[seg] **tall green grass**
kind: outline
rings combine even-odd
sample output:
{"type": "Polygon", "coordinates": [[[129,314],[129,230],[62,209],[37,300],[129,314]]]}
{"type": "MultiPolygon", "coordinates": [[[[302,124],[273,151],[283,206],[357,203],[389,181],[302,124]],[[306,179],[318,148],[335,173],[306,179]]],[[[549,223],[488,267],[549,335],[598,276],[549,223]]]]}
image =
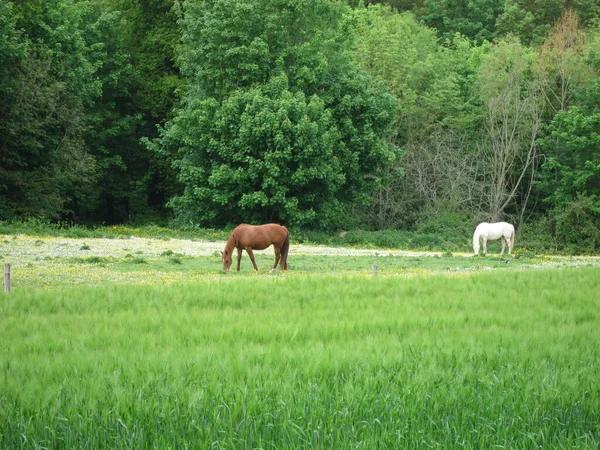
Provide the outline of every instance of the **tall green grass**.
{"type": "Polygon", "coordinates": [[[354,276],[305,276],[262,278],[224,277],[212,282],[164,286],[119,286],[16,291],[0,299],[0,447],[5,448],[216,448],[228,449],[353,448],[375,449],[420,448],[580,448],[597,449],[600,444],[600,305],[600,268],[583,268],[475,274],[462,277],[375,278],[354,276]]]}

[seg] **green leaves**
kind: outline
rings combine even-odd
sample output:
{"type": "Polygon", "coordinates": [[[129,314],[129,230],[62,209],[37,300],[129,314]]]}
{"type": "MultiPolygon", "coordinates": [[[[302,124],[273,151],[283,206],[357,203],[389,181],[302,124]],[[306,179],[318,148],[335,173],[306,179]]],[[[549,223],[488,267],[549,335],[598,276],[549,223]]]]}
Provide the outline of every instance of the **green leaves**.
{"type": "MultiPolygon", "coordinates": [[[[334,155],[335,135],[330,112],[326,111],[319,98],[306,99],[302,93],[293,94],[287,89],[278,90],[271,83],[264,88],[258,87],[246,91],[236,90],[218,109],[201,108],[183,113],[175,127],[185,135],[187,145],[179,150],[177,159],[182,181],[190,188],[179,201],[202,221],[214,216],[211,210],[228,206],[240,209],[229,213],[231,218],[251,217],[255,220],[266,220],[264,214],[273,215],[290,222],[299,219],[299,208],[310,208],[321,202],[326,203],[340,188],[339,163],[334,155]],[[315,184],[321,184],[321,198],[318,202],[314,192],[302,193],[303,189],[315,184]],[[194,121],[198,130],[193,134],[186,134],[180,127],[194,121]],[[289,197],[296,197],[298,202],[289,202],[289,197]]],[[[215,105],[210,100],[202,103],[215,105]]]]}
{"type": "Polygon", "coordinates": [[[357,200],[377,185],[377,171],[395,160],[395,151],[386,141],[396,117],[397,103],[353,64],[345,45],[345,37],[339,30],[339,6],[326,1],[293,3],[270,0],[247,2],[217,0],[208,2],[188,4],[183,24],[184,39],[180,66],[191,82],[182,107],[163,132],[162,138],[149,146],[160,154],[169,154],[185,188],[184,194],[170,202],[181,220],[199,222],[203,224],[278,221],[295,225],[331,225],[343,203],[357,200]]]}
{"type": "Polygon", "coordinates": [[[596,202],[599,163],[597,154],[598,30],[590,27],[600,13],[597,0],[582,0],[568,8],[564,0],[506,1],[391,0],[375,5],[327,0],[46,0],[0,0],[0,219],[34,217],[59,220],[123,222],[167,219],[169,198],[178,219],[214,227],[244,221],[284,221],[291,225],[322,227],[348,226],[348,216],[362,228],[414,227],[444,212],[478,216],[495,199],[494,211],[522,218],[564,207],[582,196],[596,202]],[[545,155],[538,153],[536,138],[546,131],[542,145],[545,155]],[[498,187],[498,195],[490,194],[490,183],[498,187]],[[529,202],[537,195],[546,202],[529,202]]]}
{"type": "Polygon", "coordinates": [[[98,95],[99,85],[93,74],[98,65],[90,58],[90,49],[82,34],[84,18],[89,6],[87,1],[55,0],[42,3],[29,0],[21,2],[1,2],[0,26],[2,30],[3,58],[0,71],[0,166],[0,217],[7,218],[16,216],[56,218],[69,212],[77,195],[84,196],[90,192],[95,179],[95,161],[89,154],[82,138],[85,127],[85,108],[98,95]]]}
{"type": "Polygon", "coordinates": [[[556,207],[563,207],[574,201],[580,196],[590,197],[596,204],[595,208],[600,208],[600,199],[598,195],[598,188],[600,184],[600,133],[600,113],[586,113],[577,107],[572,107],[567,111],[557,114],[548,128],[548,135],[539,142],[546,153],[547,159],[542,167],[542,171],[538,186],[545,194],[545,202],[556,207]]]}

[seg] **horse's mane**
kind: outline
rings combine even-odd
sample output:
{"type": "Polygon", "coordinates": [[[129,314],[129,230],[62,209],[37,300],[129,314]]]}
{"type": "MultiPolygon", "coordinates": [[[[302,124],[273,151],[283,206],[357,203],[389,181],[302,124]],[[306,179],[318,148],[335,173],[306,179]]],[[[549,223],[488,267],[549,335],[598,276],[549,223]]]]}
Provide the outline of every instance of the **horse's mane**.
{"type": "Polygon", "coordinates": [[[237,243],[237,238],[235,235],[235,230],[231,235],[226,244],[224,251],[227,254],[231,254],[233,253],[233,249],[236,247],[237,243]]]}

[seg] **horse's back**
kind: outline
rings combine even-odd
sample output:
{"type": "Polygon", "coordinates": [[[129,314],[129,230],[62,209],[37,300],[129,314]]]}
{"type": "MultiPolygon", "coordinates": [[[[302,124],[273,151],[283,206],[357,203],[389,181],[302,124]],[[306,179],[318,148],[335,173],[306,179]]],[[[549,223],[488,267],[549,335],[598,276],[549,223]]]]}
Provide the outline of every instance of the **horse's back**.
{"type": "Polygon", "coordinates": [[[274,223],[270,223],[258,227],[262,228],[263,231],[268,238],[270,240],[274,243],[278,245],[282,245],[284,241],[288,238],[289,232],[285,226],[274,223]]]}
{"type": "Polygon", "coordinates": [[[274,244],[280,247],[289,235],[287,228],[281,225],[273,223],[268,224],[261,225],[239,224],[234,230],[239,244],[244,247],[249,246],[255,249],[260,250],[264,249],[274,244]]]}
{"type": "Polygon", "coordinates": [[[513,234],[514,234],[514,227],[512,224],[505,222],[499,222],[494,225],[496,225],[502,230],[502,234],[505,236],[509,236],[513,234]]]}
{"type": "Polygon", "coordinates": [[[478,225],[476,229],[476,233],[485,236],[489,239],[493,240],[498,239],[503,236],[508,237],[514,234],[514,226],[506,222],[501,222],[491,223],[483,222],[478,225]]]}
{"type": "Polygon", "coordinates": [[[482,222],[477,225],[476,230],[477,232],[478,230],[482,231],[488,228],[490,224],[486,222],[482,222]]]}

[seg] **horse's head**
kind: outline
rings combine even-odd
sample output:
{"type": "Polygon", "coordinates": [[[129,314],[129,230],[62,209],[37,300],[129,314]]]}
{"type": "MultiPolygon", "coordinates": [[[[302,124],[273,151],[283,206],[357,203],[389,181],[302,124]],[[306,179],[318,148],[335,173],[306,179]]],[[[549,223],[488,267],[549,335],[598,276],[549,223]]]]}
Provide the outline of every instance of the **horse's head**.
{"type": "Polygon", "coordinates": [[[225,250],[225,251],[221,253],[223,265],[223,271],[227,272],[232,264],[232,258],[231,253],[227,250],[225,250]]]}

